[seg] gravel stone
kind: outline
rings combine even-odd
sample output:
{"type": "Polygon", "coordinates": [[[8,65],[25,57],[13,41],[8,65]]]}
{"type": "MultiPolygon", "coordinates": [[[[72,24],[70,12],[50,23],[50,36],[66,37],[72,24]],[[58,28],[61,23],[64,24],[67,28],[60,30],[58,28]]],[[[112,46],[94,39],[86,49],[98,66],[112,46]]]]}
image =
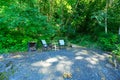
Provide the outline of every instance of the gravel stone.
{"type": "MultiPolygon", "coordinates": [[[[92,50],[84,48],[73,48],[68,50],[62,49],[64,50],[51,51],[41,52],[29,53],[25,55],[24,54],[20,54],[23,56],[20,58],[13,58],[9,56],[9,58],[7,61],[12,61],[14,65],[15,71],[15,73],[9,76],[9,80],[120,80],[120,70],[116,69],[109,63],[108,63],[107,59],[109,55],[109,54],[106,53],[101,51],[96,50],[92,50]],[[72,78],[63,78],[63,74],[65,73],[70,73],[72,74],[72,78]]],[[[1,65],[5,65],[3,63],[6,61],[1,61],[0,64],[1,65]]],[[[0,65],[0,67],[1,69],[2,67],[0,65]]]]}

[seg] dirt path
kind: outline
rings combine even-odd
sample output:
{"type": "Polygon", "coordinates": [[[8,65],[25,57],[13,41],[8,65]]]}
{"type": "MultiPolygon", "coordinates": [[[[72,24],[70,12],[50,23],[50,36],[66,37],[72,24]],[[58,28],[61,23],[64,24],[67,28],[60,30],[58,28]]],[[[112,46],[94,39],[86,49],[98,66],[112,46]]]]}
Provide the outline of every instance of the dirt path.
{"type": "MultiPolygon", "coordinates": [[[[39,52],[29,54],[22,56],[24,55],[18,55],[15,57],[14,55],[14,58],[9,58],[8,60],[13,62],[15,71],[14,72],[11,76],[10,74],[9,80],[120,80],[120,71],[115,69],[114,68],[112,65],[107,62],[108,54],[104,53],[105,52],[99,51],[90,50],[83,48],[77,48],[68,50],[50,51],[48,52],[43,52],[37,53],[39,52]],[[63,76],[65,77],[65,74],[69,74],[66,76],[70,75],[72,78],[63,78],[63,76]]],[[[3,62],[2,60],[1,63],[3,62]]]]}

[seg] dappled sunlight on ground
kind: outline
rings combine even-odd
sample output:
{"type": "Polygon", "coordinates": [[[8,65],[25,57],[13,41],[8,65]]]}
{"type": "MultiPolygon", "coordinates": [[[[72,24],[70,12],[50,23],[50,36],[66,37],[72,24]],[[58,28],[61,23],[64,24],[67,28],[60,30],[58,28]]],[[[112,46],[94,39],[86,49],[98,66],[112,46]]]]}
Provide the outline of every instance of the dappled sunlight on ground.
{"type": "Polygon", "coordinates": [[[33,66],[40,67],[40,71],[42,71],[44,73],[49,73],[49,71],[53,70],[50,68],[55,68],[53,69],[62,73],[66,71],[70,72],[71,68],[71,65],[74,63],[68,60],[66,60],[66,57],[62,56],[64,57],[61,56],[59,56],[55,58],[50,58],[44,61],[41,61],[30,64],[33,66]],[[55,65],[53,64],[56,63],[55,65]]]}
{"type": "Polygon", "coordinates": [[[64,60],[69,59],[65,56],[58,56],[56,57],[60,60],[64,60]]]}
{"type": "Polygon", "coordinates": [[[86,54],[89,52],[86,50],[81,50],[81,53],[86,54]]]}
{"type": "Polygon", "coordinates": [[[95,68],[97,66],[93,66],[92,64],[87,64],[87,67],[91,68],[95,68]]]}
{"type": "MultiPolygon", "coordinates": [[[[17,61],[16,62],[18,66],[18,71],[12,76],[11,76],[10,80],[45,80],[102,80],[102,78],[106,78],[106,79],[107,80],[115,80],[119,79],[120,77],[112,68],[112,66],[110,70],[107,66],[106,68],[105,66],[107,63],[106,59],[108,55],[104,53],[103,55],[102,52],[98,52],[100,53],[99,55],[96,51],[90,50],[88,50],[84,48],[80,49],[76,48],[78,49],[65,50],[53,51],[49,52],[45,52],[33,54],[31,54],[25,58],[26,57],[22,57],[17,61]],[[68,73],[72,74],[72,79],[64,79],[63,76],[64,73],[68,73]],[[110,76],[112,74],[110,73],[113,73],[117,75],[117,76],[110,76]],[[110,77],[111,78],[107,79],[106,76],[107,75],[109,75],[110,77]],[[21,79],[18,78],[21,77],[21,79]],[[110,71],[111,70],[113,71],[110,71]],[[17,77],[18,76],[20,77],[17,77]],[[111,79],[112,78],[114,79],[111,79]]],[[[20,58],[20,56],[16,56],[19,58],[20,58]]]]}
{"type": "Polygon", "coordinates": [[[105,58],[106,57],[102,56],[98,58],[101,60],[105,60],[105,58]]]}
{"type": "Polygon", "coordinates": [[[85,58],[85,60],[89,62],[89,63],[94,65],[98,63],[98,60],[94,58],[93,59],[89,58],[85,58]]]}
{"type": "Polygon", "coordinates": [[[46,76],[46,80],[53,80],[53,79],[57,78],[57,80],[63,80],[63,76],[62,78],[63,73],[68,72],[70,73],[72,69],[72,67],[70,67],[74,64],[73,63],[70,59],[69,61],[69,58],[65,56],[61,56],[59,55],[57,56],[48,58],[48,59],[35,62],[34,61],[31,65],[31,67],[39,67],[38,73],[43,74],[47,76],[48,76],[48,79],[47,78],[46,76]],[[59,75],[56,75],[56,72],[58,74],[59,72],[59,75]]]}
{"type": "Polygon", "coordinates": [[[32,66],[41,67],[48,67],[52,65],[51,63],[42,61],[38,61],[40,62],[36,62],[32,64],[32,66]]]}
{"type": "Polygon", "coordinates": [[[81,55],[88,55],[88,51],[87,50],[83,50],[79,52],[76,52],[75,54],[76,56],[81,55]]]}
{"type": "Polygon", "coordinates": [[[71,71],[71,67],[73,63],[74,62],[68,61],[60,61],[56,66],[56,70],[62,72],[62,73],[65,72],[70,72],[71,71]]]}
{"type": "Polygon", "coordinates": [[[47,62],[51,62],[49,63],[57,62],[59,60],[56,58],[50,58],[45,61],[47,62]]]}
{"type": "Polygon", "coordinates": [[[15,55],[11,58],[22,58],[24,56],[22,55],[15,55]]]}
{"type": "Polygon", "coordinates": [[[74,58],[77,60],[80,60],[84,58],[80,56],[78,56],[74,58]]]}

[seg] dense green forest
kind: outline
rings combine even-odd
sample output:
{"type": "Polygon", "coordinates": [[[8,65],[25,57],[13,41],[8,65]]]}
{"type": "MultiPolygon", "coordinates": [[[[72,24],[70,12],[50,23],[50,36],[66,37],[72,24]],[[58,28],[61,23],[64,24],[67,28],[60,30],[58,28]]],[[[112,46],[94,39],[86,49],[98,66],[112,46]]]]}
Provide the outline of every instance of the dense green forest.
{"type": "Polygon", "coordinates": [[[61,38],[73,43],[83,46],[93,48],[101,49],[107,51],[112,51],[116,54],[120,54],[120,9],[119,4],[120,6],[120,0],[1,0],[0,3],[0,53],[16,52],[21,51],[27,51],[27,45],[29,41],[37,41],[38,43],[38,48],[40,45],[40,41],[41,39],[45,39],[49,41],[54,40],[61,39],[61,38]]]}

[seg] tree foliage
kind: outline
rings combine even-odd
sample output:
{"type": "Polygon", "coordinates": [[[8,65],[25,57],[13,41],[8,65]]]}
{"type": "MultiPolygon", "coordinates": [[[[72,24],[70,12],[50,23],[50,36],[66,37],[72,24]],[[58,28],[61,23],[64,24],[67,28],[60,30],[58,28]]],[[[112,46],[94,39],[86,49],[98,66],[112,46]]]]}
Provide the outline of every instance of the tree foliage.
{"type": "Polygon", "coordinates": [[[98,42],[104,45],[104,47],[108,47],[108,50],[113,50],[110,48],[112,48],[114,44],[119,42],[118,38],[120,37],[116,34],[118,34],[118,30],[120,25],[120,9],[119,4],[120,6],[120,1],[118,0],[6,0],[1,0],[0,3],[0,43],[0,51],[1,53],[11,51],[18,51],[22,50],[22,51],[27,49],[27,45],[28,41],[32,41],[35,40],[39,42],[40,39],[46,39],[50,40],[55,38],[56,37],[67,37],[70,39],[77,38],[78,36],[85,35],[90,35],[93,40],[94,41],[98,42]],[[107,19],[108,37],[110,39],[104,39],[106,38],[105,33],[103,37],[105,23],[105,19],[107,19]],[[113,39],[109,37],[113,36],[113,38],[113,39]],[[107,12],[106,14],[106,10],[107,8],[107,12]],[[114,37],[114,36],[118,36],[116,37],[114,37]]]}

